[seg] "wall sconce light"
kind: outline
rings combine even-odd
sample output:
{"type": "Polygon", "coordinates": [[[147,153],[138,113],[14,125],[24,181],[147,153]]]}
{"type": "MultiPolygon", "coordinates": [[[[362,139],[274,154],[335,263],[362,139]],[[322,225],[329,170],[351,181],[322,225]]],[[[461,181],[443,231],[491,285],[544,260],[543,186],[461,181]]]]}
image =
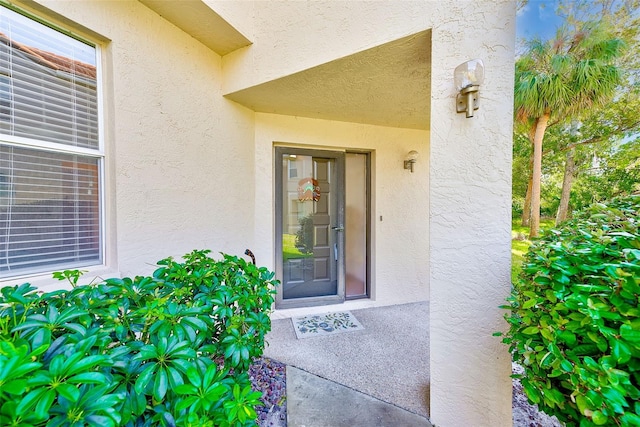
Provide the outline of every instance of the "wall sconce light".
{"type": "Polygon", "coordinates": [[[404,161],[404,169],[409,169],[413,174],[414,170],[414,165],[416,162],[419,155],[418,151],[412,150],[407,155],[405,160],[404,161]]]}
{"type": "Polygon", "coordinates": [[[484,77],[484,68],[483,61],[479,59],[474,59],[461,64],[454,69],[454,79],[456,88],[459,92],[456,99],[457,106],[456,107],[458,113],[466,112],[466,118],[473,117],[473,111],[479,109],[478,92],[479,86],[483,83],[484,77]]]}

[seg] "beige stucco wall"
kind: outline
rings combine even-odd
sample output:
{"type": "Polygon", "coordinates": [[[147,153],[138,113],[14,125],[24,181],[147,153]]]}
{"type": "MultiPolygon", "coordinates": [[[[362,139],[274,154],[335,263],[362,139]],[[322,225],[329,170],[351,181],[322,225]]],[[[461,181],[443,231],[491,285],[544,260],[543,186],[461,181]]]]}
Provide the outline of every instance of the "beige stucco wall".
{"type": "Polygon", "coordinates": [[[430,201],[430,249],[431,267],[430,298],[431,418],[439,426],[502,426],[511,424],[510,356],[498,338],[492,337],[491,333],[504,327],[503,312],[499,308],[510,288],[510,222],[511,154],[515,21],[515,2],[473,2],[473,8],[466,2],[452,4],[449,18],[439,23],[432,32],[432,78],[430,201]],[[453,70],[459,63],[471,58],[482,58],[485,64],[485,81],[480,90],[480,108],[472,119],[455,113],[453,70]]]}
{"type": "Polygon", "coordinates": [[[444,1],[329,1],[308,2],[290,1],[225,2],[223,15],[247,28],[247,20],[253,19],[252,33],[249,37],[255,44],[225,56],[222,63],[225,71],[224,92],[228,93],[321,64],[339,58],[430,28],[443,16],[454,2],[444,1]]]}
{"type": "MultiPolygon", "coordinates": [[[[372,300],[347,303],[346,308],[424,301],[428,299],[428,137],[428,131],[394,128],[269,114],[257,113],[255,125],[256,199],[255,211],[256,225],[256,253],[268,267],[274,268],[274,196],[273,155],[274,145],[290,145],[301,147],[343,150],[353,149],[372,151],[372,250],[374,262],[373,267],[372,300]],[[403,168],[403,160],[411,149],[422,153],[413,174],[403,168]]],[[[306,310],[285,310],[286,315],[310,311],[306,310]]],[[[326,307],[321,307],[316,310],[328,311],[326,307]]]]}
{"type": "MultiPolygon", "coordinates": [[[[254,20],[252,39],[255,44],[223,57],[224,80],[223,91],[228,93],[293,73],[410,34],[431,28],[432,93],[430,147],[430,232],[422,237],[430,240],[430,299],[431,418],[439,426],[505,426],[511,423],[510,355],[491,333],[504,327],[500,305],[509,291],[511,150],[515,6],[515,1],[467,1],[305,2],[263,2],[234,4],[254,20]],[[485,61],[487,79],[481,90],[481,108],[472,120],[455,113],[455,93],[452,71],[460,62],[479,57],[485,61]]],[[[257,148],[266,147],[267,141],[260,141],[261,118],[256,124],[257,148]]],[[[376,253],[376,274],[386,271],[377,265],[383,257],[376,253]]],[[[385,227],[384,222],[376,227],[377,234],[385,227]]],[[[376,239],[375,250],[384,250],[376,239]]],[[[230,19],[239,15],[228,10],[230,19]]],[[[399,268],[386,273],[398,274],[399,268]]],[[[256,152],[260,158],[267,154],[256,152]]]]}
{"type": "MultiPolygon", "coordinates": [[[[107,155],[106,207],[107,271],[99,269],[86,274],[112,274],[133,275],[151,272],[156,261],[170,255],[178,256],[198,247],[242,255],[246,247],[253,247],[254,229],[254,189],[246,183],[254,181],[253,112],[223,98],[221,91],[221,57],[137,1],[41,1],[50,10],[40,14],[55,21],[57,12],[66,26],[90,37],[101,46],[103,54],[103,95],[105,102],[104,142],[107,155]]],[[[50,281],[39,282],[47,286],[50,281]]]]}
{"type": "Polygon", "coordinates": [[[374,300],[371,304],[430,299],[429,331],[430,337],[431,419],[438,426],[506,426],[512,423],[509,353],[491,333],[504,327],[500,306],[509,289],[511,119],[512,115],[515,1],[409,1],[225,2],[220,14],[238,22],[239,29],[255,43],[221,58],[137,1],[85,1],[43,0],[45,18],[58,18],[80,34],[88,34],[103,46],[105,116],[107,265],[110,273],[137,274],[148,272],[159,258],[205,247],[237,254],[250,246],[261,263],[273,267],[273,142],[281,142],[322,147],[373,149],[374,153],[374,300]],[[279,77],[431,28],[431,132],[390,128],[254,113],[221,95],[279,77]],[[478,57],[486,61],[486,81],[480,90],[481,108],[471,120],[455,113],[452,71],[460,62],[478,57]],[[403,157],[413,148],[422,154],[413,175],[402,168],[403,157]]]}

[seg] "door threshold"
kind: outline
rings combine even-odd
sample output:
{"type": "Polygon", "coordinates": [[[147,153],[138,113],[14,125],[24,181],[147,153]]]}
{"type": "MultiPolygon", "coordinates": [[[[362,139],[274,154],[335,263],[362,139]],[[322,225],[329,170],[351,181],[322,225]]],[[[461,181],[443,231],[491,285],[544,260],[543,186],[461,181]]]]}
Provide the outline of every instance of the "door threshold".
{"type": "Polygon", "coordinates": [[[380,304],[370,298],[361,298],[361,299],[345,301],[342,303],[336,303],[324,305],[318,305],[302,307],[293,307],[283,308],[281,307],[274,309],[270,316],[272,320],[281,319],[285,319],[293,317],[298,317],[340,311],[347,311],[384,306],[390,304],[380,304]]]}

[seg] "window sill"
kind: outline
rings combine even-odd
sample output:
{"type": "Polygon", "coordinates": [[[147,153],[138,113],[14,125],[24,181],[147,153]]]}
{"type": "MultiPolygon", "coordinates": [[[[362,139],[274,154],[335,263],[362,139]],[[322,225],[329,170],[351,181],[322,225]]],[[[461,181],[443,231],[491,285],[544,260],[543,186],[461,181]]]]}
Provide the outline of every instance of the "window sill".
{"type": "MultiPolygon", "coordinates": [[[[15,278],[0,279],[0,287],[19,285],[25,283],[29,283],[34,286],[40,291],[45,292],[49,292],[62,289],[70,289],[71,285],[68,281],[64,280],[63,281],[52,278],[52,272],[28,276],[23,276],[15,278]]],[[[102,265],[96,266],[81,267],[80,270],[84,272],[79,281],[79,285],[85,285],[91,283],[96,283],[104,279],[121,276],[119,271],[102,265]]]]}

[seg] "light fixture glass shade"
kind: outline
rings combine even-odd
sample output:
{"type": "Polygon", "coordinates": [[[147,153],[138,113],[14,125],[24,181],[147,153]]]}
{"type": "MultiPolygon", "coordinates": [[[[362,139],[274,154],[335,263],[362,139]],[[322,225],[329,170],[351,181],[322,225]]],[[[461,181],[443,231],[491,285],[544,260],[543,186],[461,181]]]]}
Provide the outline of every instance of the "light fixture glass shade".
{"type": "Polygon", "coordinates": [[[482,59],[474,59],[461,64],[454,69],[454,79],[457,91],[470,86],[477,86],[482,84],[484,80],[484,65],[482,59]]]}
{"type": "Polygon", "coordinates": [[[417,159],[419,155],[419,154],[417,151],[413,150],[407,154],[406,160],[415,162],[417,159]]]}

